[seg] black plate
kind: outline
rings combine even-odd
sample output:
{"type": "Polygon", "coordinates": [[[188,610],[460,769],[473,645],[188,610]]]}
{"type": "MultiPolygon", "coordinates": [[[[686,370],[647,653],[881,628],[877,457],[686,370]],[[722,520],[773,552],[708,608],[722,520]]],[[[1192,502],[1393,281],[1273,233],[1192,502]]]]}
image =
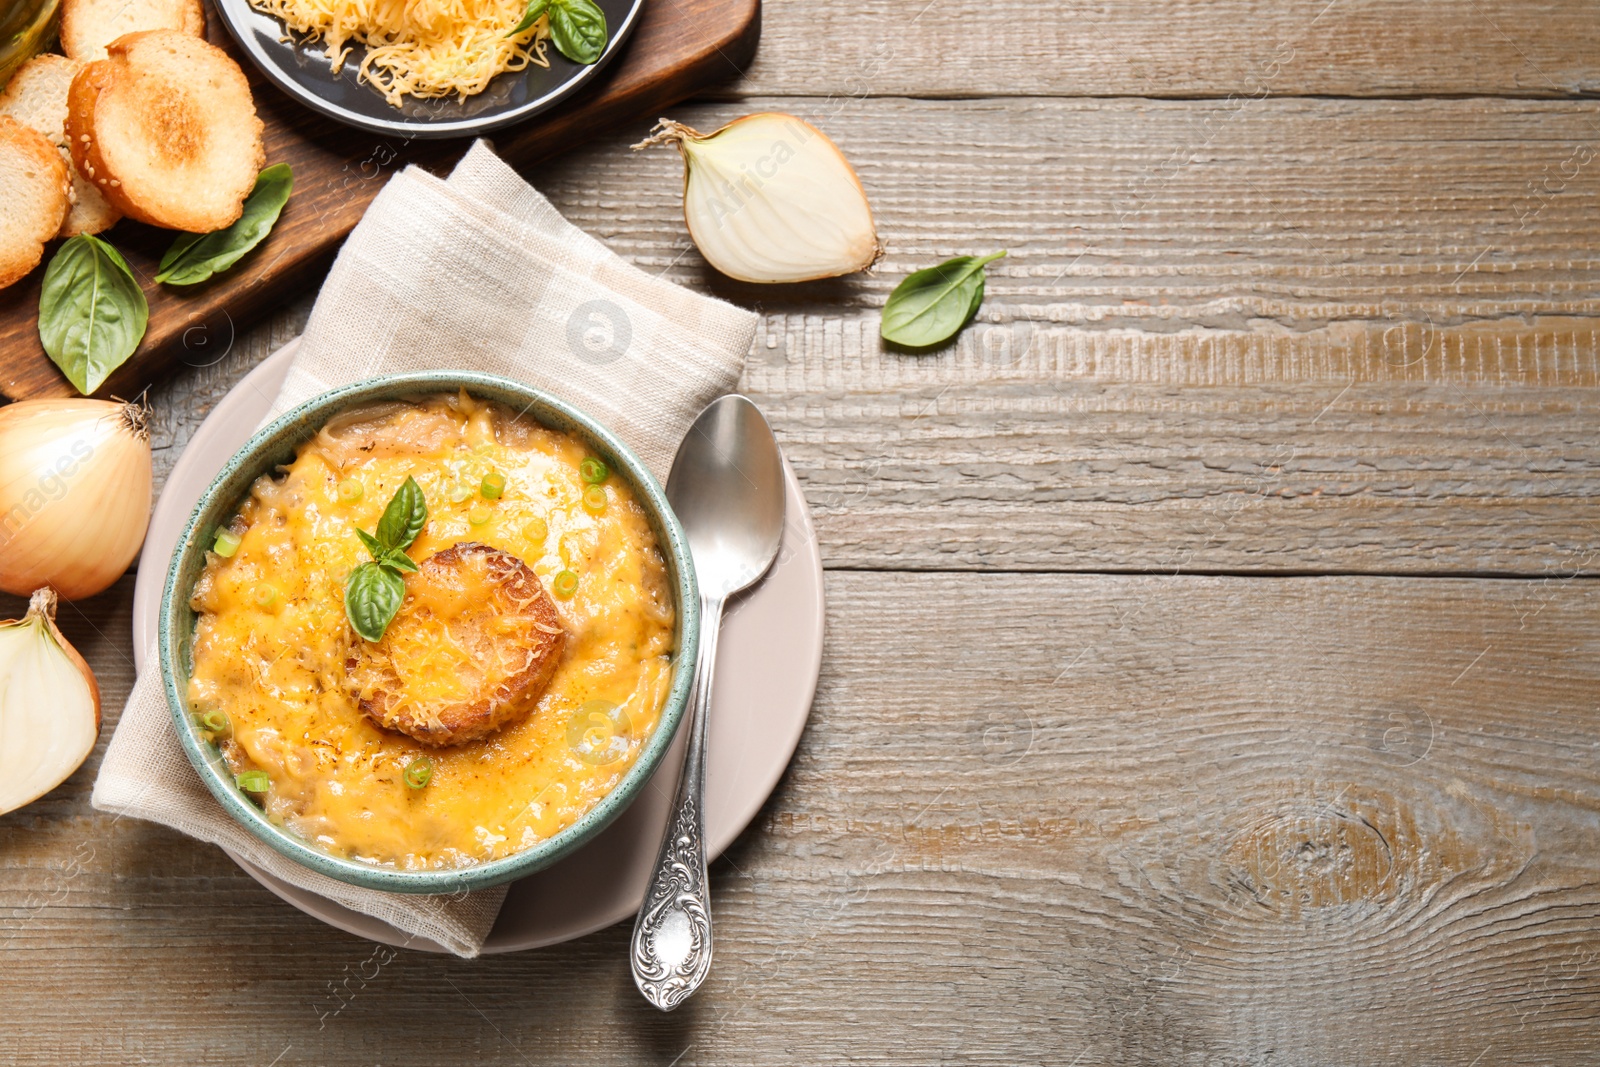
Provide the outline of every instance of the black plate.
{"type": "Polygon", "coordinates": [[[475,135],[528,118],[560,102],[594,78],[619,51],[635,23],[644,0],[596,0],[606,17],[610,41],[597,63],[586,66],[568,60],[547,42],[548,69],[534,66],[496,76],[484,91],[461,102],[455,97],[421,100],[406,97],[402,108],[391,107],[377,89],[356,79],[364,49],[355,45],[338,76],[332,74],[321,43],[283,39],[290,36],[278,20],[251,8],[246,0],[215,0],[215,8],[232,36],[268,78],[303,104],[338,121],[372,131],[421,138],[440,138],[475,135]]]}

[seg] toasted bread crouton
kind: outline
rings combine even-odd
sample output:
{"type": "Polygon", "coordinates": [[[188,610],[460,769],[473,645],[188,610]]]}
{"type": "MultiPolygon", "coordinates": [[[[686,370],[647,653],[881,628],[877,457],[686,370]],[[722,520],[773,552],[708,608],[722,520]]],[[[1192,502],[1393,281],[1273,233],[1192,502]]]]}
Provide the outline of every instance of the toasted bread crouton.
{"type": "Polygon", "coordinates": [[[0,113],[36,130],[57,146],[65,144],[66,99],[69,86],[80,65],[64,56],[46,53],[34,56],[19,67],[0,93],[0,113]]]}
{"type": "Polygon", "coordinates": [[[66,128],[73,159],[78,170],[124,215],[156,226],[197,233],[219,230],[235,222],[264,162],[262,130],[244,74],[230,56],[206,42],[168,29],[129,34],[110,43],[108,58],[85,65],[72,81],[66,128]]]}
{"type": "Polygon", "coordinates": [[[42,259],[46,242],[55,237],[69,208],[70,184],[68,169],[57,149],[39,132],[11,118],[0,116],[0,203],[5,205],[0,214],[0,287],[8,286],[27,275],[42,259]]]}
{"type": "Polygon", "coordinates": [[[147,30],[166,29],[197,37],[204,37],[206,24],[202,0],[62,0],[59,35],[63,51],[74,60],[86,63],[106,58],[108,44],[125,34],[147,30]]]}
{"type": "Polygon", "coordinates": [[[118,221],[120,214],[72,165],[65,130],[68,90],[80,64],[63,56],[52,54],[40,54],[29,60],[16,71],[0,96],[0,115],[6,115],[38,131],[56,146],[67,163],[72,184],[71,205],[58,236],[67,237],[104,231],[118,221]]]}
{"type": "Polygon", "coordinates": [[[383,727],[404,733],[425,745],[442,746],[478,739],[531,712],[548,686],[564,651],[566,636],[557,610],[536,574],[516,556],[477,542],[461,542],[428,558],[406,581],[406,597],[380,642],[370,643],[355,636],[346,665],[349,688],[361,711],[383,727]]]}

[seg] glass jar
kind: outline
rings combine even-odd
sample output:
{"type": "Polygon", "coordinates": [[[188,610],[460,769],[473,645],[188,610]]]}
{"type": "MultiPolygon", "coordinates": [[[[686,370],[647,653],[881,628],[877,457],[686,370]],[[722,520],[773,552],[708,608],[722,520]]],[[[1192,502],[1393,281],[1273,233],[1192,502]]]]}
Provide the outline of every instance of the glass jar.
{"type": "Polygon", "coordinates": [[[17,67],[51,43],[56,31],[59,0],[0,0],[0,87],[4,87],[17,67]]]}

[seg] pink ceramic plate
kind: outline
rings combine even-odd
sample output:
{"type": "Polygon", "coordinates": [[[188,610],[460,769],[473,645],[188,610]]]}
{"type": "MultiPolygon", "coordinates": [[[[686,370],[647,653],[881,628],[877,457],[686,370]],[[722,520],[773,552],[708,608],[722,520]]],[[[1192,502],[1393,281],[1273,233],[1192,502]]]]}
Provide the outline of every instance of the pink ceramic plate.
{"type": "MultiPolygon", "coordinates": [[[[820,668],[824,610],[820,557],[808,509],[792,471],[786,468],[787,526],[778,562],[759,586],[728,605],[718,651],[717,681],[708,744],[706,822],[709,856],[719,855],[749,823],[776,784],[793,753],[807,720],[820,668]]],[[[640,905],[664,830],[681,760],[683,732],[640,798],[599,837],[564,860],[513,885],[483,951],[492,953],[534,948],[575,938],[632,917],[640,905]]],[[[133,618],[134,651],[139,667],[154,636],[167,563],[195,502],[228,458],[246,442],[269,409],[287,373],[296,342],[289,343],[258,366],[224,397],[195,433],[174,468],[154,512],[138,569],[133,618]]],[[[347,932],[396,946],[442,951],[438,946],[270,876],[234,856],[235,861],[272,892],[303,911],[347,932]]]]}

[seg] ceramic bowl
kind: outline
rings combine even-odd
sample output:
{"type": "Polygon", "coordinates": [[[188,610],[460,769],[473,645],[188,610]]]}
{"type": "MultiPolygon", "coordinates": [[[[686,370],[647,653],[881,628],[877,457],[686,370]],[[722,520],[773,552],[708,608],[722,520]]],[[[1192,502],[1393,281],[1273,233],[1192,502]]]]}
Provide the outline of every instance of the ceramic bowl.
{"type": "Polygon", "coordinates": [[[279,853],[329,877],[364,888],[403,893],[438,894],[483,888],[511,881],[554,863],[598,834],[634,801],[667,750],[691,695],[692,670],[677,670],[657,727],[631,768],[614,789],[580,819],[552,837],[514,855],[468,867],[434,871],[412,871],[337,857],[273,822],[238,787],[218,748],[204,739],[189,712],[185,695],[192,668],[192,647],[196,618],[188,599],[220,527],[233,516],[256,478],[293,459],[297,448],[337,414],[367,403],[466,389],[472,396],[505,404],[550,429],[571,433],[597,454],[628,484],[646,513],[663,555],[675,601],[675,663],[695,663],[699,599],[687,541],[656,479],[629,448],[594,419],[539,390],[492,375],[440,371],[387,376],[331,391],[299,405],[257,433],[223,468],[198,502],[182,535],[167,574],[159,620],[159,660],[174,727],[191,764],[231,818],[279,853]]]}

